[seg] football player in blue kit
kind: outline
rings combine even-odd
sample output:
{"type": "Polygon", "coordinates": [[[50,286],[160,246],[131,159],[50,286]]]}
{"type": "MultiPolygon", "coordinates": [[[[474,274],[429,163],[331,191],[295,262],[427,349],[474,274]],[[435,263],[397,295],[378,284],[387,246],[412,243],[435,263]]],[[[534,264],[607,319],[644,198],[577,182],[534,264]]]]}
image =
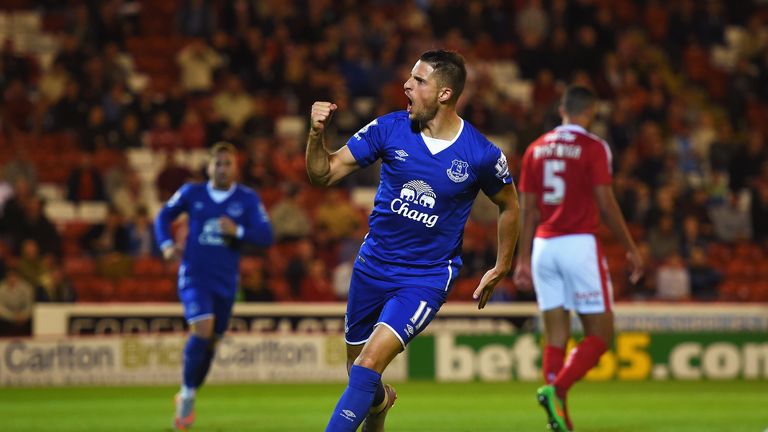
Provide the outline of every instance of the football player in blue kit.
{"type": "Polygon", "coordinates": [[[325,146],[324,132],[337,106],[331,102],[318,101],[313,104],[306,156],[309,178],[313,184],[332,185],[352,172],[382,159],[381,177],[369,222],[369,231],[356,259],[352,276],[345,319],[349,383],[332,414],[325,431],[355,431],[362,422],[366,432],[383,430],[385,416],[397,396],[391,386],[381,384],[381,374],[398,353],[431,322],[444,302],[460,270],[463,230],[475,198],[481,189],[498,207],[498,252],[495,266],[484,274],[473,295],[482,309],[498,283],[510,270],[519,229],[517,194],[503,152],[457,114],[456,105],[466,80],[464,57],[453,51],[435,50],[422,53],[403,87],[409,102],[406,110],[390,113],[374,120],[349,139],[341,149],[331,154],[325,146]]]}
{"type": "Polygon", "coordinates": [[[197,390],[204,381],[214,357],[215,344],[227,328],[231,315],[239,278],[240,243],[245,242],[262,247],[271,245],[273,238],[272,228],[265,209],[257,193],[253,190],[235,182],[237,171],[237,150],[231,143],[219,142],[212,147],[208,167],[209,182],[200,184],[188,183],[182,186],[163,207],[155,222],[156,237],[165,259],[181,258],[178,279],[178,292],[191,333],[184,349],[183,358],[183,384],[176,397],[175,430],[187,430],[194,422],[194,403],[197,390]],[[172,240],[171,224],[182,212],[188,215],[188,237],[183,249],[172,240]]]}

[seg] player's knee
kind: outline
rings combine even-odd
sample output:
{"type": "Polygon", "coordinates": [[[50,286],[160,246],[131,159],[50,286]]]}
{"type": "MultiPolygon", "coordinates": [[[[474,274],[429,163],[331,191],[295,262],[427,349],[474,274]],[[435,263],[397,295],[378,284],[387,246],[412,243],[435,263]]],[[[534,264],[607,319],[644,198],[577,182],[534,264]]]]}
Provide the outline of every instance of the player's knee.
{"type": "Polygon", "coordinates": [[[383,372],[383,362],[382,362],[374,357],[367,355],[362,354],[356,358],[353,364],[359,366],[376,371],[380,373],[383,372]]]}

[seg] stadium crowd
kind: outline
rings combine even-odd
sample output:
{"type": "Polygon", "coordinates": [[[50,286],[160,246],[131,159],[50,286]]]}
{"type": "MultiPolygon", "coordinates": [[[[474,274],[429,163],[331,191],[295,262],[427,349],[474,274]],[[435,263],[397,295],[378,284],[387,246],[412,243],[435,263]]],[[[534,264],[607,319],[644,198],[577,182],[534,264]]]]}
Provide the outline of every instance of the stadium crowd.
{"type": "MultiPolygon", "coordinates": [[[[599,119],[592,128],[607,139],[612,149],[616,196],[651,269],[637,285],[628,283],[622,248],[602,232],[617,300],[768,301],[768,30],[768,8],[759,2],[624,0],[359,0],[99,1],[69,2],[12,0],[0,8],[0,89],[3,101],[0,107],[0,319],[4,332],[27,331],[33,303],[45,301],[175,301],[175,268],[160,261],[150,225],[155,210],[185,181],[205,179],[201,165],[187,155],[200,153],[217,141],[230,141],[241,150],[241,182],[259,190],[271,216],[279,244],[267,251],[252,251],[241,266],[242,301],[333,301],[345,298],[352,262],[366,229],[366,193],[378,180],[375,170],[364,170],[330,191],[312,187],[305,178],[304,141],[309,108],[313,100],[333,100],[339,107],[332,130],[337,146],[378,115],[406,107],[402,85],[412,65],[405,63],[430,47],[456,49],[468,59],[469,77],[459,112],[505,151],[513,173],[518,174],[520,157],[529,143],[557,123],[557,103],[565,84],[582,83],[595,89],[601,99],[599,119]],[[62,217],[66,208],[99,209],[97,218],[62,217]]],[[[495,213],[481,202],[474,210],[464,243],[465,266],[450,298],[468,301],[482,270],[495,262],[495,213]]],[[[532,300],[533,293],[515,290],[510,278],[497,288],[493,301],[532,300]]]]}

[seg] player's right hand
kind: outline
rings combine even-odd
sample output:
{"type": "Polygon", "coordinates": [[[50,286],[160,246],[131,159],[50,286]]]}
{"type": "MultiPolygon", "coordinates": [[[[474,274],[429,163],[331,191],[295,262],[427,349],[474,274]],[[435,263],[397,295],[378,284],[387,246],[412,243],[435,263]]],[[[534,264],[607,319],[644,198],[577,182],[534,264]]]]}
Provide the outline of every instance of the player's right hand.
{"type": "Polygon", "coordinates": [[[164,259],[168,261],[174,261],[180,258],[181,254],[180,247],[175,244],[163,248],[162,253],[164,259]]]}
{"type": "Polygon", "coordinates": [[[630,266],[630,274],[629,279],[632,284],[636,284],[644,274],[644,265],[642,257],[639,252],[636,250],[627,253],[627,258],[629,262],[630,266]]]}
{"type": "Polygon", "coordinates": [[[532,289],[532,276],[530,264],[526,263],[518,262],[514,271],[513,276],[513,282],[517,288],[528,290],[532,289]]]}
{"type": "Polygon", "coordinates": [[[329,124],[334,111],[337,109],[337,105],[331,102],[317,101],[312,105],[311,114],[311,132],[320,133],[324,131],[325,127],[329,124]]]}

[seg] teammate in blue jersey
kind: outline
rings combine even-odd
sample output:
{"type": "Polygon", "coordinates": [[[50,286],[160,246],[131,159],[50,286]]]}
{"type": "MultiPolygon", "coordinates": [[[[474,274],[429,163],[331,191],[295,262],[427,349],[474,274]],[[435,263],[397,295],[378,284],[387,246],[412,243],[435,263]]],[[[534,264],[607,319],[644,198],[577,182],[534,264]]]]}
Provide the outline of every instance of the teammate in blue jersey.
{"type": "Polygon", "coordinates": [[[314,184],[332,185],[350,173],[382,159],[381,178],[369,223],[369,231],[357,257],[351,281],[345,320],[349,384],[332,413],[326,432],[355,431],[362,422],[366,432],[383,430],[385,417],[396,397],[394,389],[381,383],[381,374],[398,353],[431,322],[444,302],[460,270],[463,229],[477,193],[482,189],[499,208],[498,229],[498,252],[495,266],[484,274],[473,295],[482,310],[497,284],[510,270],[519,228],[517,195],[503,153],[456,113],[456,104],[465,84],[466,72],[463,57],[454,51],[437,50],[425,52],[416,63],[403,87],[409,101],[407,109],[379,117],[360,130],[338,151],[331,153],[325,147],[324,132],[337,106],[330,102],[315,102],[312,107],[306,157],[309,177],[314,184]]]}
{"type": "Polygon", "coordinates": [[[234,182],[237,175],[236,159],[237,151],[232,144],[220,142],[211,149],[211,158],[207,167],[210,182],[198,184],[188,183],[181,187],[162,209],[155,222],[156,237],[165,258],[169,260],[181,257],[178,279],[178,292],[191,333],[184,349],[183,358],[183,384],[176,398],[174,426],[177,430],[187,430],[194,422],[194,404],[196,392],[204,381],[214,357],[215,344],[228,327],[239,279],[239,245],[244,242],[263,247],[269,246],[273,240],[272,229],[265,209],[256,191],[234,182]],[[183,249],[172,240],[171,224],[182,212],[188,215],[188,237],[183,249]]]}

